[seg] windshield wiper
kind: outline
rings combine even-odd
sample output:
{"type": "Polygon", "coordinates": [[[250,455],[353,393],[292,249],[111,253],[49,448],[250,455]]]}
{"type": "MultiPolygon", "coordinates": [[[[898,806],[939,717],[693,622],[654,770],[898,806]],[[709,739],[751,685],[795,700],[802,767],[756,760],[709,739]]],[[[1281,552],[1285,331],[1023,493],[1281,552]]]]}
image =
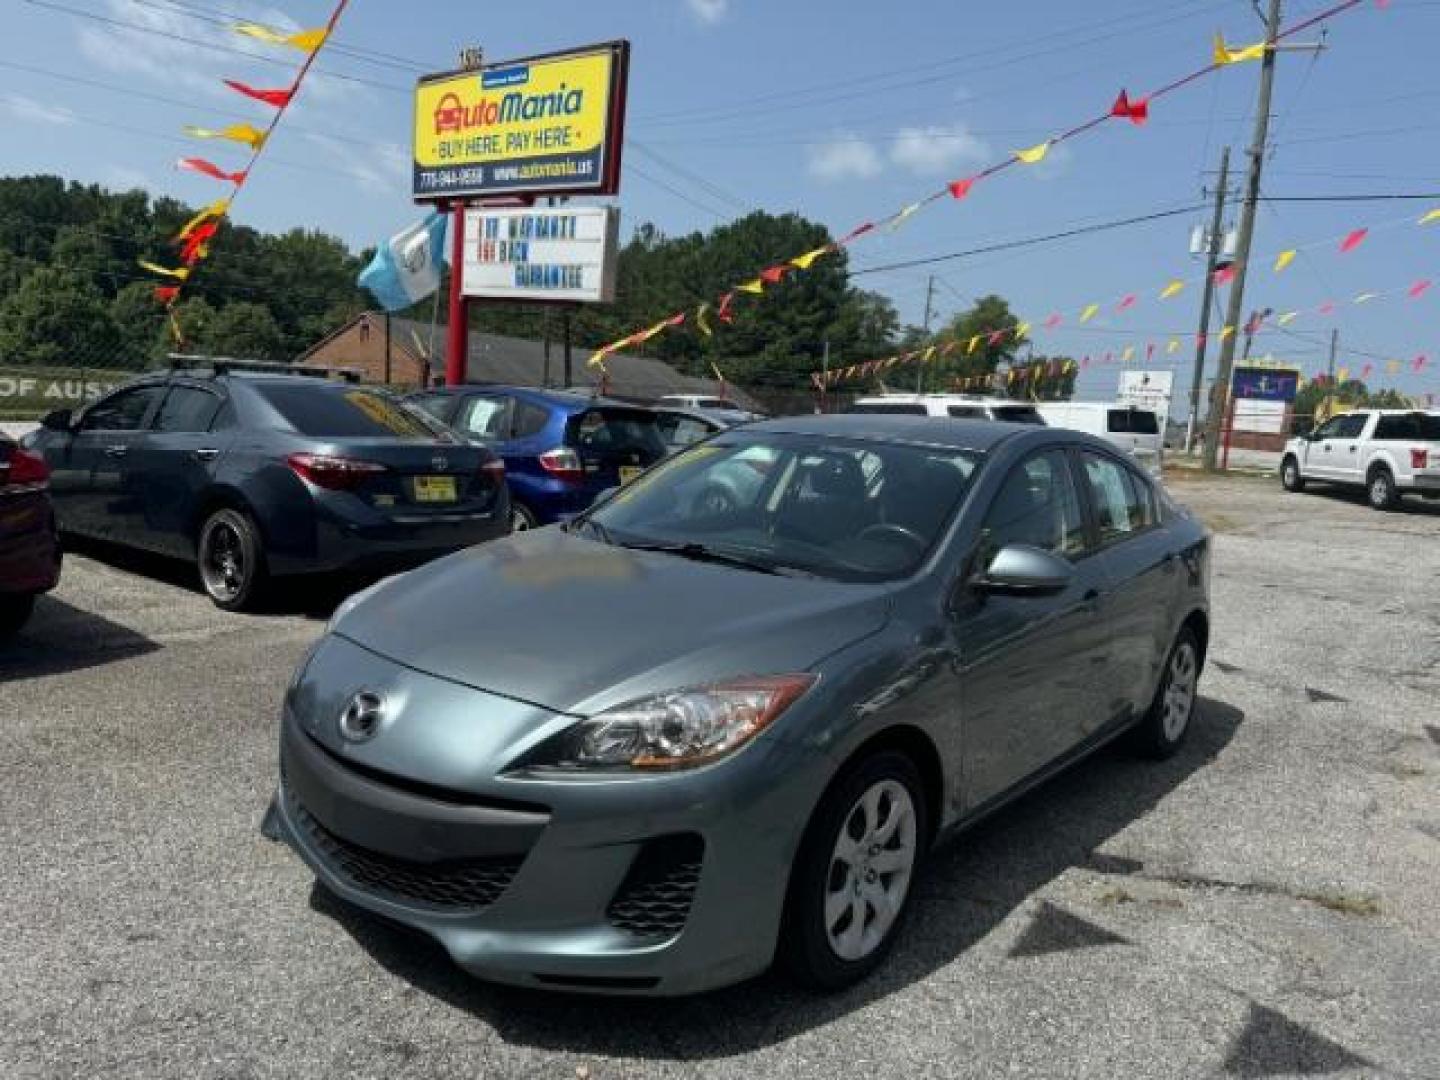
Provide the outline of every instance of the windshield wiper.
{"type": "Polygon", "coordinates": [[[777,576],[815,576],[800,568],[752,557],[739,553],[716,549],[697,542],[668,542],[620,541],[619,546],[633,550],[671,554],[694,561],[715,563],[777,576]]]}
{"type": "Polygon", "coordinates": [[[614,545],[616,542],[605,525],[592,517],[587,517],[582,519],[569,521],[562,527],[564,531],[575,533],[580,526],[588,527],[599,541],[608,545],[614,545]]]}

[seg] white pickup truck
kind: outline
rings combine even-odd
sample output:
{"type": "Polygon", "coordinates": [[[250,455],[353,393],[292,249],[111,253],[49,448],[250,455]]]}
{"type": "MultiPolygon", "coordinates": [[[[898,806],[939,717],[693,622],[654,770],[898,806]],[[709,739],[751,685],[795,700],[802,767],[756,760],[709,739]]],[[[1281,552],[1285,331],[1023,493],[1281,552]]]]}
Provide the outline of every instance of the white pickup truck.
{"type": "Polygon", "coordinates": [[[1335,415],[1308,434],[1290,440],[1286,445],[1280,468],[1281,485],[1289,492],[1301,492],[1311,480],[1365,488],[1371,506],[1384,511],[1397,507],[1404,492],[1440,500],[1440,412],[1371,409],[1335,415]]]}

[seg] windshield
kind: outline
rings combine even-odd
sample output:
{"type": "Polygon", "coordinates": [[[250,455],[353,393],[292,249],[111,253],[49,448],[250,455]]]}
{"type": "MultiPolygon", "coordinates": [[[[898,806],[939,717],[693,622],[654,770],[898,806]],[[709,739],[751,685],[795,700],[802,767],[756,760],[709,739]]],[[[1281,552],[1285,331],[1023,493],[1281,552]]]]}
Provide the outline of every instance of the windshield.
{"type": "Polygon", "coordinates": [[[273,384],[256,387],[260,393],[301,435],[324,438],[365,437],[392,437],[408,439],[455,441],[454,433],[420,409],[377,391],[356,388],[340,391],[326,385],[273,384]]]}
{"type": "Polygon", "coordinates": [[[687,450],[623,489],[582,520],[598,537],[620,545],[686,548],[677,554],[718,554],[756,567],[852,581],[890,580],[908,575],[920,565],[957,509],[980,462],[980,454],[953,449],[765,433],[730,432],[687,450]]]}

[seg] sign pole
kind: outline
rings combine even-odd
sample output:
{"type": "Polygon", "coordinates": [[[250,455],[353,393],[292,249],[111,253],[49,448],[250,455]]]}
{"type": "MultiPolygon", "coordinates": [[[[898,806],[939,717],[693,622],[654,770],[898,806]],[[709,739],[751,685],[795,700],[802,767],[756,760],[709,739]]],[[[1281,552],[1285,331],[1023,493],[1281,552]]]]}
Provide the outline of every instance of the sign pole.
{"type": "Polygon", "coordinates": [[[446,385],[457,386],[465,381],[467,365],[468,329],[466,302],[462,289],[464,238],[464,202],[458,200],[452,204],[451,268],[446,356],[446,385]]]}

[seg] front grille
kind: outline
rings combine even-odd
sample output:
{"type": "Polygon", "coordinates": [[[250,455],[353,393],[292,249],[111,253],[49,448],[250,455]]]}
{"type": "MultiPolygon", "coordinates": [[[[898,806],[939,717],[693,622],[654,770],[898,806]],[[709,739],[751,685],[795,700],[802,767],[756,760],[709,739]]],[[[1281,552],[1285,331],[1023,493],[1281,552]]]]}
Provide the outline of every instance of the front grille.
{"type": "Polygon", "coordinates": [[[479,911],[489,906],[503,894],[521,865],[523,856],[510,856],[425,863],[406,860],[361,847],[331,833],[291,796],[289,800],[290,811],[313,847],[321,852],[332,869],[357,887],[381,897],[445,912],[479,911]]]}
{"type": "Polygon", "coordinates": [[[698,834],[687,833],[661,837],[645,843],[608,907],[607,918],[613,926],[641,937],[652,938],[671,938],[683,929],[689,914],[702,868],[704,841],[698,834]]]}

